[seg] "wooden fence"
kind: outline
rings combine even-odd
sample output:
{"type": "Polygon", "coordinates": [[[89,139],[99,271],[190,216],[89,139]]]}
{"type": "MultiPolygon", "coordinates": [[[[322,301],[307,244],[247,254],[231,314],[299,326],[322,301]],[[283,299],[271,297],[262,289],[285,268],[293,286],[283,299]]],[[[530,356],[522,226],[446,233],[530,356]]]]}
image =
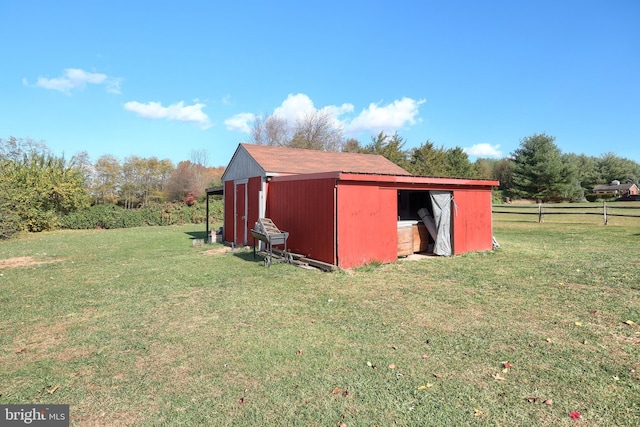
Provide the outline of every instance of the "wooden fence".
{"type": "Polygon", "coordinates": [[[505,204],[493,205],[491,212],[501,214],[530,215],[537,215],[538,222],[542,222],[545,216],[550,215],[597,215],[602,217],[605,225],[608,224],[609,217],[621,217],[640,218],[640,203],[636,206],[609,204],[603,201],[602,205],[589,206],[581,205],[572,206],[568,205],[541,204],[535,205],[505,204]]]}

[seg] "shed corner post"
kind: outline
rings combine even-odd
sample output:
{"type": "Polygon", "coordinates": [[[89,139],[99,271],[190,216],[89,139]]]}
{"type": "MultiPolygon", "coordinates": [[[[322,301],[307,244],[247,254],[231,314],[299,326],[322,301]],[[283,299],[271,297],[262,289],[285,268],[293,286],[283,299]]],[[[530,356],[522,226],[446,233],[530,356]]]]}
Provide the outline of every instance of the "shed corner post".
{"type": "Polygon", "coordinates": [[[214,239],[210,239],[209,228],[209,192],[206,192],[206,220],[205,231],[206,235],[205,240],[206,238],[209,243],[213,243],[212,240],[214,239]]]}

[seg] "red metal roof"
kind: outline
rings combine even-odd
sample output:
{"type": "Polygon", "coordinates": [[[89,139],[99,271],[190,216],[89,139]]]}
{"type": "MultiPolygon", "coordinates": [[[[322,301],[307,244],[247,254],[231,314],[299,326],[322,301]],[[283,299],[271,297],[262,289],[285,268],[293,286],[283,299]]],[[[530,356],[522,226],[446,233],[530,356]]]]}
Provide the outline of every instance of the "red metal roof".
{"type": "Polygon", "coordinates": [[[386,175],[398,175],[411,176],[409,172],[380,155],[339,152],[331,152],[283,147],[249,144],[240,144],[260,166],[268,174],[302,174],[331,172],[335,171],[340,172],[377,174],[386,175]]]}

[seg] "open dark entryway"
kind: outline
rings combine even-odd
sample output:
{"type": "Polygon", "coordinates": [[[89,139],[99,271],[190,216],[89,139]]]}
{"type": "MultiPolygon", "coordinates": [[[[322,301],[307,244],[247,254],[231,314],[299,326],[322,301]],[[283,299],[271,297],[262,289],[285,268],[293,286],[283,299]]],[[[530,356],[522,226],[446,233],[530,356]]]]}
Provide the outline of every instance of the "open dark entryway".
{"type": "MultiPolygon", "coordinates": [[[[398,190],[398,219],[399,241],[410,243],[413,252],[430,253],[443,256],[450,256],[452,252],[451,217],[451,207],[454,194],[450,191],[426,190],[398,190]],[[407,235],[409,226],[412,228],[411,237],[407,235]]],[[[405,252],[410,251],[406,248],[405,252]]]]}

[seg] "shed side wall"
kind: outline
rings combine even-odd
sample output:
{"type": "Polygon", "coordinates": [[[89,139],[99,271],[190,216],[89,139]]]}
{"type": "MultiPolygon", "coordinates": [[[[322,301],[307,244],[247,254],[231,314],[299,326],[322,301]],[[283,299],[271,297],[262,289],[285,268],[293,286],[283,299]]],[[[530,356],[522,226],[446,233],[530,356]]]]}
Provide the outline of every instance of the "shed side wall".
{"type": "Polygon", "coordinates": [[[454,254],[460,254],[473,251],[478,251],[491,250],[493,234],[492,227],[492,216],[491,212],[492,208],[491,189],[484,190],[454,190],[455,207],[453,209],[453,245],[454,254]]]}
{"type": "Polygon", "coordinates": [[[291,251],[326,263],[335,264],[335,205],[334,196],[335,178],[324,179],[285,181],[273,181],[269,183],[266,206],[267,216],[272,219],[278,228],[289,233],[287,246],[291,251]]]}
{"type": "Polygon", "coordinates": [[[338,188],[338,265],[342,268],[353,268],[371,262],[394,262],[397,258],[397,188],[381,188],[378,184],[359,183],[340,181],[338,188]]]}

